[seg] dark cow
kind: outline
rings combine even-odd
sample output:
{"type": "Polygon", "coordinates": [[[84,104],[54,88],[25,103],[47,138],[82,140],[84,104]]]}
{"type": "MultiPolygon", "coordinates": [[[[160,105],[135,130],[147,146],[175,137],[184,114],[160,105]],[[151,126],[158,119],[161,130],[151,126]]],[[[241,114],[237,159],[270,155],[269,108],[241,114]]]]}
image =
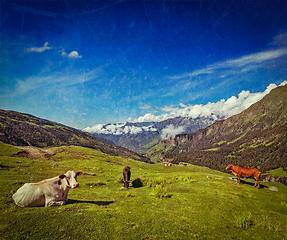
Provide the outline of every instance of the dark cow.
{"type": "Polygon", "coordinates": [[[124,182],[124,186],[127,190],[129,188],[129,184],[131,175],[130,166],[129,168],[128,166],[124,168],[123,171],[124,182]]]}
{"type": "Polygon", "coordinates": [[[257,184],[258,185],[257,187],[259,190],[260,186],[260,177],[261,173],[258,169],[254,168],[250,168],[239,166],[237,166],[230,164],[226,167],[226,170],[231,170],[234,175],[238,177],[238,181],[237,182],[239,185],[241,176],[248,178],[252,178],[256,181],[254,186],[255,188],[257,184]]]}

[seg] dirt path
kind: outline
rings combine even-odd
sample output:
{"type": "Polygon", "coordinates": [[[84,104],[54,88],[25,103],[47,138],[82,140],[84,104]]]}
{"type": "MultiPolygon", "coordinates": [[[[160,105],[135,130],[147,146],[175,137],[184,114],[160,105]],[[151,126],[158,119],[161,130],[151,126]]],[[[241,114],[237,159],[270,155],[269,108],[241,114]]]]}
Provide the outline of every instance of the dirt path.
{"type": "Polygon", "coordinates": [[[28,153],[28,157],[35,160],[51,160],[50,157],[52,155],[56,152],[53,151],[53,149],[40,149],[35,147],[29,146],[18,146],[16,147],[28,153]]]}

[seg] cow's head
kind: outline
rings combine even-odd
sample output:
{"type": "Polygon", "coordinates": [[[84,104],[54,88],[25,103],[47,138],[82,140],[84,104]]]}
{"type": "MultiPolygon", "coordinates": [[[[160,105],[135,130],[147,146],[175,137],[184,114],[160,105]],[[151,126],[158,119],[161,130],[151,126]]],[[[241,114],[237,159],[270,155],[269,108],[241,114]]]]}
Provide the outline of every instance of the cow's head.
{"type": "Polygon", "coordinates": [[[64,179],[62,178],[66,178],[67,182],[69,187],[73,188],[77,188],[79,185],[77,181],[77,176],[81,175],[83,173],[79,171],[77,172],[72,171],[74,170],[69,170],[64,174],[60,175],[59,178],[64,179]]]}
{"type": "Polygon", "coordinates": [[[231,164],[229,164],[226,168],[226,170],[230,170],[233,165],[231,164]]]}

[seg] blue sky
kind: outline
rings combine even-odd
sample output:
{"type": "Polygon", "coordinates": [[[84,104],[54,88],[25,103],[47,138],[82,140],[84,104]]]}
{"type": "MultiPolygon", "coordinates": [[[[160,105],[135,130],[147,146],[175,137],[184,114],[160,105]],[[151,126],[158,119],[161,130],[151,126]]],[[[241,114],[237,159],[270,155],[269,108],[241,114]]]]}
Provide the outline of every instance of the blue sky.
{"type": "Polygon", "coordinates": [[[182,112],[195,111],[195,106],[203,106],[208,109],[216,103],[230,104],[228,110],[235,108],[244,109],[256,100],[256,96],[273,87],[278,86],[287,79],[287,1],[268,0],[244,1],[105,1],[4,1],[0,1],[0,108],[27,113],[73,127],[84,128],[99,124],[110,123],[122,123],[129,119],[140,121],[165,119],[161,116],[177,116],[182,112]],[[249,99],[247,104],[242,102],[242,98],[249,99]]]}

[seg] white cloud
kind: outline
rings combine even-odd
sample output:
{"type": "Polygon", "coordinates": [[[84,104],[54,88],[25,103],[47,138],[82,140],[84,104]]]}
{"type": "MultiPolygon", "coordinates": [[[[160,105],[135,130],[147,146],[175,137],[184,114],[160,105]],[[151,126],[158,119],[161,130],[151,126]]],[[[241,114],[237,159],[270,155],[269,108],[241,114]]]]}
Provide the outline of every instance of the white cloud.
{"type": "Polygon", "coordinates": [[[68,57],[73,58],[81,58],[83,57],[79,55],[77,51],[73,51],[69,53],[68,56],[68,57]]]}
{"type": "Polygon", "coordinates": [[[287,54],[287,48],[279,48],[281,49],[266,51],[257,53],[249,55],[236,59],[230,60],[220,63],[213,65],[212,67],[216,68],[235,67],[239,67],[246,66],[249,64],[256,64],[261,63],[266,61],[271,60],[278,58],[287,54]]]}
{"type": "Polygon", "coordinates": [[[163,129],[161,134],[161,138],[164,139],[171,137],[175,137],[176,135],[184,132],[185,128],[182,126],[176,127],[173,125],[168,125],[167,127],[163,129]]]}
{"type": "Polygon", "coordinates": [[[284,32],[282,31],[274,37],[272,42],[271,45],[282,46],[286,46],[287,44],[287,32],[284,32]]]}
{"type": "Polygon", "coordinates": [[[76,59],[81,58],[83,57],[79,55],[77,51],[73,51],[68,54],[65,52],[65,49],[63,49],[59,52],[61,52],[61,56],[72,58],[76,59]]]}
{"type": "Polygon", "coordinates": [[[179,104],[179,105],[184,108],[188,106],[182,103],[179,104]]]}
{"type": "Polygon", "coordinates": [[[88,72],[83,73],[79,74],[72,74],[69,72],[65,72],[57,73],[50,75],[45,72],[41,74],[29,77],[25,79],[16,79],[16,88],[12,91],[9,92],[5,95],[0,96],[5,97],[10,96],[8,97],[21,96],[26,94],[30,92],[29,91],[45,87],[49,87],[50,91],[71,85],[88,81],[92,79],[96,79],[100,74],[102,68],[100,67],[95,69],[88,72]]]}
{"type": "Polygon", "coordinates": [[[152,107],[146,104],[139,106],[140,109],[151,109],[152,107]]]}
{"type": "MultiPolygon", "coordinates": [[[[178,97],[179,98],[184,97],[185,101],[198,99],[209,92],[215,91],[211,88],[219,88],[237,80],[242,81],[243,77],[246,78],[251,74],[261,69],[267,69],[274,65],[274,61],[278,61],[280,63],[286,62],[287,51],[287,47],[282,45],[277,49],[269,50],[255,53],[236,58],[218,62],[208,65],[201,69],[194,69],[193,71],[167,77],[166,80],[170,82],[174,82],[174,84],[162,88],[161,91],[156,93],[157,95],[178,97]],[[200,86],[207,86],[204,89],[200,86]],[[217,81],[213,80],[217,78],[217,81]],[[216,81],[217,85],[215,85],[216,81]]],[[[282,42],[286,35],[282,34],[281,38],[282,42]]]]}
{"type": "MultiPolygon", "coordinates": [[[[225,77],[232,75],[240,74],[248,72],[253,71],[264,66],[263,64],[268,61],[276,59],[281,57],[287,55],[287,47],[281,47],[281,48],[274,50],[265,51],[248,55],[235,59],[227,60],[222,62],[218,62],[210,65],[205,68],[201,69],[197,69],[190,73],[186,73],[181,75],[168,77],[169,79],[176,80],[184,80],[204,75],[215,74],[216,76],[225,77]]],[[[284,38],[287,37],[282,35],[284,38]]]]}
{"type": "Polygon", "coordinates": [[[28,48],[28,51],[31,52],[44,52],[45,50],[49,50],[53,48],[48,46],[48,42],[47,42],[42,46],[44,47],[34,47],[28,48]]]}
{"type": "MultiPolygon", "coordinates": [[[[179,117],[188,117],[195,118],[205,116],[212,117],[216,120],[217,116],[224,117],[229,117],[239,113],[251,106],[253,104],[260,100],[266,95],[273,89],[278,86],[275,84],[270,84],[264,92],[251,93],[248,91],[243,91],[237,96],[239,97],[233,96],[227,99],[228,100],[223,99],[217,102],[213,103],[210,102],[205,105],[200,104],[194,105],[185,105],[180,102],[179,107],[169,106],[171,107],[166,106],[160,110],[164,111],[168,113],[157,116],[150,113],[136,119],[132,122],[158,122],[166,120],[170,118],[179,117]]],[[[287,79],[279,85],[282,86],[287,84],[287,79]]]]}
{"type": "Polygon", "coordinates": [[[139,118],[134,120],[133,122],[158,122],[163,121],[169,118],[170,116],[169,114],[159,115],[161,116],[156,116],[150,113],[145,114],[144,116],[140,117],[139,118]]]}
{"type": "Polygon", "coordinates": [[[133,126],[129,126],[125,123],[123,124],[101,124],[95,125],[91,127],[84,128],[83,131],[92,133],[103,134],[111,134],[115,135],[128,134],[136,134],[140,133],[144,131],[157,131],[157,129],[152,126],[153,125],[141,127],[133,126]]]}
{"type": "Polygon", "coordinates": [[[67,56],[67,52],[66,54],[65,49],[63,49],[59,52],[61,52],[61,56],[67,56]]]}
{"type": "Polygon", "coordinates": [[[179,108],[175,108],[172,106],[166,106],[160,109],[163,111],[168,112],[173,112],[178,111],[179,108]]]}

